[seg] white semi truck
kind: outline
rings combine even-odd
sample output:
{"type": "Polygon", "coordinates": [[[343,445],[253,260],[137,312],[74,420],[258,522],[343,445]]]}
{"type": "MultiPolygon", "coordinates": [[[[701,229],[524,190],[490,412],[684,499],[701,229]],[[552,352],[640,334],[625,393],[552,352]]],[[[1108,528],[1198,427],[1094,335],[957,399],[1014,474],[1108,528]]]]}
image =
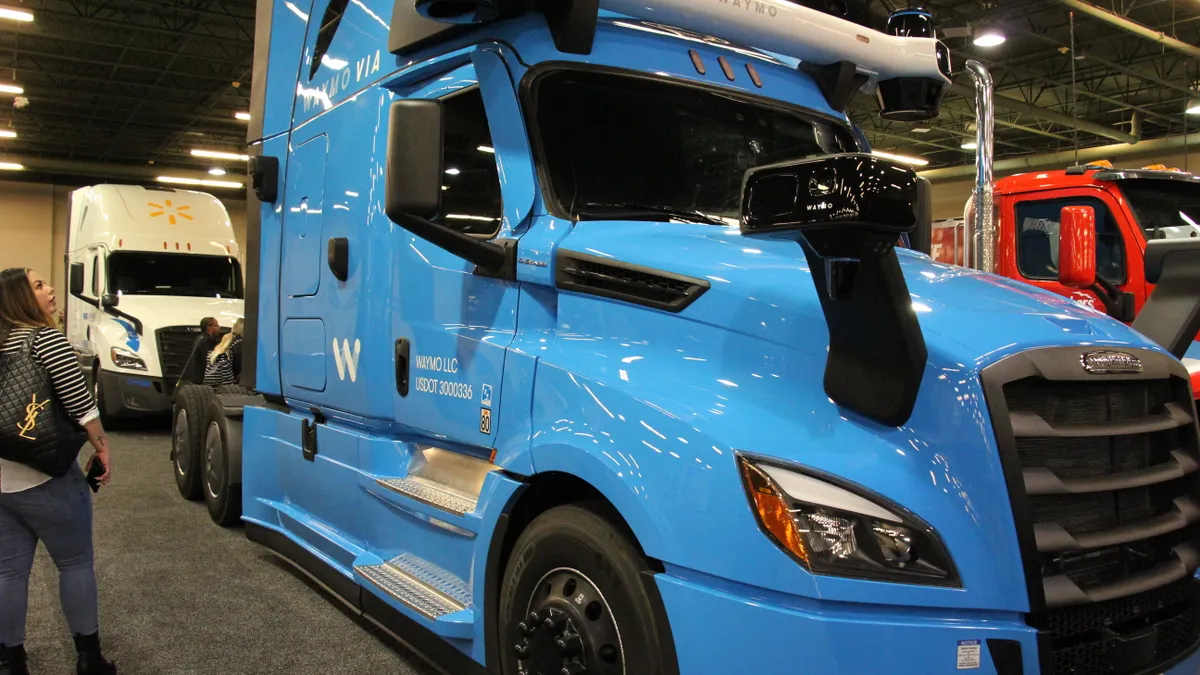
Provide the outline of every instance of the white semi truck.
{"type": "Polygon", "coordinates": [[[207,193],[165,188],[152,189],[125,185],[96,185],[72,192],[67,252],[69,296],[66,313],[66,331],[94,385],[102,415],[109,419],[171,412],[173,390],[187,362],[204,317],[215,317],[226,328],[243,315],[243,280],[238,247],[228,213],[220,201],[207,193]]]}

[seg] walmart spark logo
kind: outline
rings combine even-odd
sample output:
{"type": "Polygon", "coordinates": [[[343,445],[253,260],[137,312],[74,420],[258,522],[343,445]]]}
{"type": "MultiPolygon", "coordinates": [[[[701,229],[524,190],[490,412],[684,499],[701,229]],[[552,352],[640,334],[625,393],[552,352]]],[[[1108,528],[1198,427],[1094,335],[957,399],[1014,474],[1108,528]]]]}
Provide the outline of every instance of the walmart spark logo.
{"type": "Polygon", "coordinates": [[[151,218],[155,218],[166,215],[170,224],[177,225],[177,217],[192,221],[193,217],[183,212],[192,208],[188,205],[178,206],[174,206],[171,200],[166,200],[164,205],[153,203],[146,204],[157,211],[153,211],[149,214],[151,218]]]}

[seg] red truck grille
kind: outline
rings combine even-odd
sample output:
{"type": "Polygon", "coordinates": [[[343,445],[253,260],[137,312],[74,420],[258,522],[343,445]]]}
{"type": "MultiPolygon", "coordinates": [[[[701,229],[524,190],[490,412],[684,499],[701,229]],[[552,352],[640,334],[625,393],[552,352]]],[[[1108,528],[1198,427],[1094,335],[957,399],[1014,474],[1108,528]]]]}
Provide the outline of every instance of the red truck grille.
{"type": "Polygon", "coordinates": [[[1199,595],[1193,574],[1200,565],[1200,453],[1194,407],[1186,371],[1175,360],[1155,352],[1128,350],[1141,361],[1141,373],[1095,375],[1084,368],[1082,348],[1032,350],[1003,360],[984,371],[983,381],[1007,478],[1030,596],[1029,624],[1039,630],[1043,675],[1127,675],[1154,668],[1163,669],[1193,651],[1200,637],[1199,595]]]}

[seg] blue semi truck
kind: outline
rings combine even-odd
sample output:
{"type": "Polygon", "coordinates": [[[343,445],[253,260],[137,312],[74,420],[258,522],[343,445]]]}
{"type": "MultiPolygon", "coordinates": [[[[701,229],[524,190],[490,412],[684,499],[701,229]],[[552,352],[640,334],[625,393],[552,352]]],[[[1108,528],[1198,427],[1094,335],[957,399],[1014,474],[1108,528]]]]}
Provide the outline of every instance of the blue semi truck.
{"type": "MultiPolygon", "coordinates": [[[[288,559],[349,605],[448,671],[542,675],[919,674],[1192,674],[1200,670],[1197,592],[1200,451],[1187,371],[1167,350],[1112,319],[1021,283],[935,262],[928,255],[928,186],[906,167],[875,155],[843,111],[854,90],[874,91],[884,117],[913,120],[935,116],[951,72],[950,53],[928,34],[928,17],[906,13],[881,31],[868,28],[858,3],[768,0],[259,0],[252,110],[247,309],[245,386],[179,390],[172,455],[182,491],[202,494],[217,522],[243,522],[248,536],[288,559]]],[[[1147,264],[1178,267],[1179,247],[1147,264]]]]}

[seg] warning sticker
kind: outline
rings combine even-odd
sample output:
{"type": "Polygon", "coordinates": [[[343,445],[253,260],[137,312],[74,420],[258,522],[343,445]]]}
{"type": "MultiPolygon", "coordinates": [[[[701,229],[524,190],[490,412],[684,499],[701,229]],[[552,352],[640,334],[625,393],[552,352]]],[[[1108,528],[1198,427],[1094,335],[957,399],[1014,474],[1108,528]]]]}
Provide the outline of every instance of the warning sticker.
{"type": "Polygon", "coordinates": [[[491,434],[491,425],[492,421],[491,416],[492,411],[487,408],[481,408],[480,413],[480,424],[479,428],[481,434],[491,434]]]}
{"type": "Polygon", "coordinates": [[[966,669],[979,669],[981,666],[981,640],[961,640],[957,642],[957,669],[961,670],[966,669]]]}

